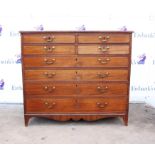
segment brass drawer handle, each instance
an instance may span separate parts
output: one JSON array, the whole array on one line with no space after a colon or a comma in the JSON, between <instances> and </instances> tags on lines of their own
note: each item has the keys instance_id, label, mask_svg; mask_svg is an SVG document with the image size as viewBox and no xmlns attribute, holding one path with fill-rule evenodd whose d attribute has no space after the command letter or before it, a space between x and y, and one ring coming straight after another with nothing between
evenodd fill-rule
<instances>
[{"instance_id":1,"label":"brass drawer handle","mask_svg":"<svg viewBox=\"0 0 155 155\"><path fill-rule=\"evenodd\" d=\"M46 72L43 74L48 78L52 78L56 75L55 71L54 73L50 73Z\"/></svg>"},{"instance_id":2,"label":"brass drawer handle","mask_svg":"<svg viewBox=\"0 0 155 155\"><path fill-rule=\"evenodd\" d=\"M106 52L111 48L108 46L101 46L103 47L99 46L98 49L102 52Z\"/></svg>"},{"instance_id":3,"label":"brass drawer handle","mask_svg":"<svg viewBox=\"0 0 155 155\"><path fill-rule=\"evenodd\" d=\"M100 36L98 37L101 42L107 42L109 40L110 36Z\"/></svg>"},{"instance_id":4,"label":"brass drawer handle","mask_svg":"<svg viewBox=\"0 0 155 155\"><path fill-rule=\"evenodd\" d=\"M53 107L57 104L54 102L50 103L46 102L44 102L44 105L49 109L55 108Z\"/></svg>"},{"instance_id":5,"label":"brass drawer handle","mask_svg":"<svg viewBox=\"0 0 155 155\"><path fill-rule=\"evenodd\" d=\"M105 78L109 76L109 72L105 73L100 73L96 75L100 78Z\"/></svg>"},{"instance_id":6,"label":"brass drawer handle","mask_svg":"<svg viewBox=\"0 0 155 155\"><path fill-rule=\"evenodd\" d=\"M103 59L99 58L98 61L102 64L107 64L110 60L110 58Z\"/></svg>"},{"instance_id":7,"label":"brass drawer handle","mask_svg":"<svg viewBox=\"0 0 155 155\"><path fill-rule=\"evenodd\" d=\"M102 39L102 36L97 37L100 39Z\"/></svg>"},{"instance_id":8,"label":"brass drawer handle","mask_svg":"<svg viewBox=\"0 0 155 155\"><path fill-rule=\"evenodd\" d=\"M96 103L97 107L102 108L102 109L106 107L108 104L107 102L103 103L98 102Z\"/></svg>"},{"instance_id":9,"label":"brass drawer handle","mask_svg":"<svg viewBox=\"0 0 155 155\"><path fill-rule=\"evenodd\" d=\"M54 91L55 90L55 86L50 87L52 86L44 86L44 90L50 93Z\"/></svg>"},{"instance_id":10,"label":"brass drawer handle","mask_svg":"<svg viewBox=\"0 0 155 155\"><path fill-rule=\"evenodd\" d=\"M44 46L45 51L50 52L52 52L55 48L55 46L49 47L51 46Z\"/></svg>"},{"instance_id":11,"label":"brass drawer handle","mask_svg":"<svg viewBox=\"0 0 155 155\"><path fill-rule=\"evenodd\" d=\"M99 86L98 85L97 90L101 93L106 93L108 89L108 86L106 86L103 88Z\"/></svg>"},{"instance_id":12,"label":"brass drawer handle","mask_svg":"<svg viewBox=\"0 0 155 155\"><path fill-rule=\"evenodd\" d=\"M54 40L55 36L43 36L43 39L47 42L52 42Z\"/></svg>"},{"instance_id":13,"label":"brass drawer handle","mask_svg":"<svg viewBox=\"0 0 155 155\"><path fill-rule=\"evenodd\" d=\"M44 61L45 63L49 65L54 64L56 59L49 59L45 58Z\"/></svg>"}]
</instances>

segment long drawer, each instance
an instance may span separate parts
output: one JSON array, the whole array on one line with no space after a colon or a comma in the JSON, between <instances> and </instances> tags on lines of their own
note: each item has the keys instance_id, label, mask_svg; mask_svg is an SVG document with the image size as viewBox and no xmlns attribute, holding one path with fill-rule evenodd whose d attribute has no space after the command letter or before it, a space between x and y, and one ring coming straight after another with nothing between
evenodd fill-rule
<instances>
[{"instance_id":1,"label":"long drawer","mask_svg":"<svg viewBox=\"0 0 155 155\"><path fill-rule=\"evenodd\" d=\"M45 82L29 82L25 81L25 93L28 95L45 95L62 96L81 95L95 96L96 95L100 96L109 95L127 95L128 86L127 84L117 83L95 83L91 83L91 85L86 83L87 84L79 84L63 83Z\"/></svg>"},{"instance_id":2,"label":"long drawer","mask_svg":"<svg viewBox=\"0 0 155 155\"><path fill-rule=\"evenodd\" d=\"M69 55L71 54L75 54L75 46L73 45L57 45L49 44L51 45L46 44L44 45L27 45L23 46L23 54L31 54L35 55L40 54L65 54Z\"/></svg>"},{"instance_id":3,"label":"long drawer","mask_svg":"<svg viewBox=\"0 0 155 155\"><path fill-rule=\"evenodd\" d=\"M92 70L93 69L89 70L53 70L49 69L51 70L26 70L24 71L25 79L28 80L45 80L62 81L127 81L128 79L128 70Z\"/></svg>"},{"instance_id":4,"label":"long drawer","mask_svg":"<svg viewBox=\"0 0 155 155\"><path fill-rule=\"evenodd\" d=\"M98 45L94 45L90 44L92 45L79 45L78 48L78 53L81 54L129 54L129 52L130 50L128 45L124 44L114 44L116 45L112 44Z\"/></svg>"},{"instance_id":5,"label":"long drawer","mask_svg":"<svg viewBox=\"0 0 155 155\"><path fill-rule=\"evenodd\" d=\"M44 55L44 56L28 56L23 57L24 66L27 67L128 67L128 58L126 57L104 57L96 56L92 57L92 56L87 57L77 56L71 56L67 57L63 56L48 56Z\"/></svg>"},{"instance_id":6,"label":"long drawer","mask_svg":"<svg viewBox=\"0 0 155 155\"><path fill-rule=\"evenodd\" d=\"M120 34L114 33L116 34L112 33L114 34L110 33L86 33L84 34L79 34L78 38L78 42L81 43L129 43L130 39L130 35L128 34Z\"/></svg>"},{"instance_id":7,"label":"long drawer","mask_svg":"<svg viewBox=\"0 0 155 155\"><path fill-rule=\"evenodd\" d=\"M28 113L55 113L60 112L58 113L68 112L72 112L76 113L81 112L119 112L124 112L127 108L127 98L124 97L120 98L89 98L79 99L77 100L73 98L57 98L59 99L53 98L36 98L32 97L30 98L26 98L26 104L25 102L26 109Z\"/></svg>"}]
</instances>

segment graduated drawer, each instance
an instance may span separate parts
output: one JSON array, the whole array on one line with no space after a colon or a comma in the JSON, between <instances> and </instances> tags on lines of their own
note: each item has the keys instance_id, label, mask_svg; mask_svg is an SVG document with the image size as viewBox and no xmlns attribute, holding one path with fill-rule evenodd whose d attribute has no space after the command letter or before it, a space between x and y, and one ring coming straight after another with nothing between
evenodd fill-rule
<instances>
[{"instance_id":1,"label":"graduated drawer","mask_svg":"<svg viewBox=\"0 0 155 155\"><path fill-rule=\"evenodd\" d=\"M59 83L45 82L37 82L39 83L34 82L34 83L25 81L25 93L28 95L46 95L59 96L74 95L78 94L79 95L116 95L127 95L127 92L128 88L127 84L118 84L120 83L114 84L115 83L111 84L107 83L107 84L98 83L84 84L79 84L78 83L77 88L75 84L68 84L62 83L64 84Z\"/></svg>"},{"instance_id":2,"label":"graduated drawer","mask_svg":"<svg viewBox=\"0 0 155 155\"><path fill-rule=\"evenodd\" d=\"M123 98L89 98L79 99L76 101L75 99L69 98L55 99L57 98L35 98L31 97L33 98L26 98L26 105L25 103L27 113L51 113L58 112L62 113L65 112L76 112L74 113L83 112L122 112L126 111L127 107L127 98L121 97Z\"/></svg>"},{"instance_id":3,"label":"graduated drawer","mask_svg":"<svg viewBox=\"0 0 155 155\"><path fill-rule=\"evenodd\" d=\"M33 45L24 45L23 48L23 54L67 54L67 55L71 54L75 54L75 46L71 45L37 45L39 46Z\"/></svg>"},{"instance_id":4,"label":"graduated drawer","mask_svg":"<svg viewBox=\"0 0 155 155\"><path fill-rule=\"evenodd\" d=\"M74 57L60 57L48 56L44 55L46 56L27 57L25 57L27 56L23 57L24 66L27 67L71 67L75 66L76 60L76 58Z\"/></svg>"},{"instance_id":5,"label":"graduated drawer","mask_svg":"<svg viewBox=\"0 0 155 155\"><path fill-rule=\"evenodd\" d=\"M78 53L81 54L129 54L130 49L129 45L125 44L112 44L98 45L94 45L90 44L92 45L79 45L78 48Z\"/></svg>"},{"instance_id":6,"label":"graduated drawer","mask_svg":"<svg viewBox=\"0 0 155 155\"><path fill-rule=\"evenodd\" d=\"M91 57L90 56L84 57L80 56L74 57L75 56L65 57L60 56L58 57L51 56L47 56L43 55L45 56L27 56L23 57L24 66L27 67L128 67L128 57L97 57L99 56Z\"/></svg>"},{"instance_id":7,"label":"graduated drawer","mask_svg":"<svg viewBox=\"0 0 155 155\"><path fill-rule=\"evenodd\" d=\"M24 71L25 79L28 80L44 80L61 81L81 81L127 81L128 79L128 70L26 70Z\"/></svg>"},{"instance_id":8,"label":"graduated drawer","mask_svg":"<svg viewBox=\"0 0 155 155\"><path fill-rule=\"evenodd\" d=\"M101 57L97 56L93 57L88 56L86 57L79 56L77 59L77 66L82 67L128 67L129 62L128 61L128 57Z\"/></svg>"},{"instance_id":9,"label":"graduated drawer","mask_svg":"<svg viewBox=\"0 0 155 155\"><path fill-rule=\"evenodd\" d=\"M23 43L75 43L75 35L73 34L65 34L49 33L42 33L38 34L26 34L22 35L22 39Z\"/></svg>"},{"instance_id":10,"label":"graduated drawer","mask_svg":"<svg viewBox=\"0 0 155 155\"><path fill-rule=\"evenodd\" d=\"M116 34L112 33L114 34L110 33L89 33L85 34L79 34L78 38L78 42L81 43L129 43L130 41L130 34L120 34L114 33Z\"/></svg>"},{"instance_id":11,"label":"graduated drawer","mask_svg":"<svg viewBox=\"0 0 155 155\"><path fill-rule=\"evenodd\" d=\"M99 83L95 82L97 83L92 83L78 84L77 87L78 91L77 91L79 96L80 95L85 96L85 95L92 96L98 95L101 96L111 96L115 95L113 96L122 95L127 95L128 89L128 84L122 83Z\"/></svg>"},{"instance_id":12,"label":"graduated drawer","mask_svg":"<svg viewBox=\"0 0 155 155\"><path fill-rule=\"evenodd\" d=\"M30 82L26 81L24 82L25 90L25 94L30 95L43 95L58 96L75 95L76 93L76 85L74 84L59 83L45 82Z\"/></svg>"}]
</instances>

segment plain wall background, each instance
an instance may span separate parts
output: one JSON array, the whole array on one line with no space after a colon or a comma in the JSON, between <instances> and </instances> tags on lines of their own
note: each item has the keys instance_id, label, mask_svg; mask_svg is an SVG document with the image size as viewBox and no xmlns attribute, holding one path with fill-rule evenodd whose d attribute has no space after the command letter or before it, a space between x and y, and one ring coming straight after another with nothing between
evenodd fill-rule
<instances>
[{"instance_id":1,"label":"plain wall background","mask_svg":"<svg viewBox=\"0 0 155 155\"><path fill-rule=\"evenodd\" d=\"M19 31L24 30L37 30L42 25L45 30L77 30L81 25L85 25L86 30L120 30L124 25L129 30L134 31L133 36L132 64L130 96L130 102L145 102L154 105L155 95L155 45L155 11L153 3L153 0L145 0L141 1L131 0L119 0L115 1L111 0L106 1L104 0L55 0L43 0L45 1L29 0L25 1L19 0L1 0L0 17L0 27L2 27L2 31L0 33L0 80L5 82L4 87L0 89L0 103L23 103L22 88L22 84L21 63L16 63L20 57L21 50L20 47L20 36ZM140 65L139 63L145 56L146 58Z\"/></svg>"}]
</instances>

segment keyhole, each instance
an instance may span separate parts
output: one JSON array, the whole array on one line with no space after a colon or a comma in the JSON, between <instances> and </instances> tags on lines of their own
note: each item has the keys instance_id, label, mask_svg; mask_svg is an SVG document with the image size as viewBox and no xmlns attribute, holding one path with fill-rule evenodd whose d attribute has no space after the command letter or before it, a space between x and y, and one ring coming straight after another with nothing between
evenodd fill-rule
<instances>
[{"instance_id":1,"label":"keyhole","mask_svg":"<svg viewBox=\"0 0 155 155\"><path fill-rule=\"evenodd\" d=\"M76 64L76 66L80 65L78 63L78 58L75 58Z\"/></svg>"}]
</instances>

